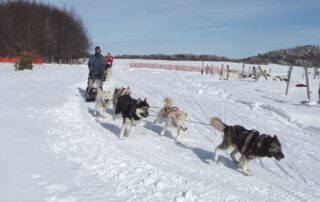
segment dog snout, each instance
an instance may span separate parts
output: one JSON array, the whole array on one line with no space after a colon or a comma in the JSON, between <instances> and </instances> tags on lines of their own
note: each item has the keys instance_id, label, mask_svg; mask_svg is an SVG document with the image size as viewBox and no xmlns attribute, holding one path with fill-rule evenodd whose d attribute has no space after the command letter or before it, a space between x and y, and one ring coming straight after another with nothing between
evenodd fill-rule
<instances>
[{"instance_id":1,"label":"dog snout","mask_svg":"<svg viewBox=\"0 0 320 202\"><path fill-rule=\"evenodd\" d=\"M284 154L281 152L277 153L275 156L276 160L280 161L280 160L284 158Z\"/></svg>"},{"instance_id":2,"label":"dog snout","mask_svg":"<svg viewBox=\"0 0 320 202\"><path fill-rule=\"evenodd\" d=\"M185 131L189 128L186 127L179 127L184 131Z\"/></svg>"},{"instance_id":3,"label":"dog snout","mask_svg":"<svg viewBox=\"0 0 320 202\"><path fill-rule=\"evenodd\" d=\"M148 111L144 111L144 112L140 114L145 118L149 115Z\"/></svg>"}]
</instances>

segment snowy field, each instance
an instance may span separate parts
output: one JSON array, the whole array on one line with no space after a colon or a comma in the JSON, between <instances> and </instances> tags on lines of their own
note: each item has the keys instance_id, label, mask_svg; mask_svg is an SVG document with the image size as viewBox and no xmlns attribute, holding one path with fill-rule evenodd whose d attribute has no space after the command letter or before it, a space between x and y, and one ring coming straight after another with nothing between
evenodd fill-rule
<instances>
[{"instance_id":1,"label":"snowy field","mask_svg":"<svg viewBox=\"0 0 320 202\"><path fill-rule=\"evenodd\" d=\"M313 68L310 72L311 101L307 102L306 88L294 87L298 83L304 83L302 68L294 67L288 96L285 95L286 82L260 79L256 82L250 79L225 81L216 76L160 70L136 69L128 69L129 60L115 60L112 79L104 83L104 89L113 91L115 87L130 87L134 98L147 98L149 105L153 107L162 107L164 97L171 97L177 107L188 113L191 121L203 123L189 123L187 131L182 133L181 140L182 144L175 144L176 131L172 128L163 136L158 136L163 125L152 125L159 108L151 108L149 117L138 126L133 133L122 141L117 138L122 123L120 119L112 121L112 108L108 109L106 119L93 116L94 104L84 102L83 96L85 92L88 70L86 65L39 65L32 71L15 72L12 64L0 64L0 88L1 92L0 107L0 202L35 202L39 201L58 202L119 201L256 201L319 201L320 197L320 147L320 106L317 102L318 96L319 79L313 79ZM279 162L274 159L265 158L250 161L249 166L252 176L244 176L239 168L234 165L227 153L222 154L217 165L212 160L213 150L222 140L221 134L207 124L213 116L217 116L230 125L238 124L250 129L256 129L266 134L277 135L281 142L285 158ZM288 67L276 65L269 65L262 68L272 69L271 74L286 74ZM201 62L178 62L174 64L185 64L201 66ZM241 64L230 64L230 68L241 68ZM164 61L152 61L156 63L173 63ZM206 63L218 66L222 63Z\"/></svg>"}]
</instances>

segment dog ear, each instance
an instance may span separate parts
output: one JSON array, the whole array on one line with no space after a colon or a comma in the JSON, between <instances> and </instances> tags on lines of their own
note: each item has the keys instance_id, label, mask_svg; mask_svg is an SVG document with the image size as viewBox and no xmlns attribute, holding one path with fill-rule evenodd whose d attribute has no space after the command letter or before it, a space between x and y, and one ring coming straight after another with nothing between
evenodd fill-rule
<instances>
[{"instance_id":1,"label":"dog ear","mask_svg":"<svg viewBox=\"0 0 320 202\"><path fill-rule=\"evenodd\" d=\"M139 105L141 103L141 99L139 98L138 97L137 104Z\"/></svg>"},{"instance_id":2,"label":"dog ear","mask_svg":"<svg viewBox=\"0 0 320 202\"><path fill-rule=\"evenodd\" d=\"M147 99L145 98L144 102L147 102Z\"/></svg>"}]
</instances>

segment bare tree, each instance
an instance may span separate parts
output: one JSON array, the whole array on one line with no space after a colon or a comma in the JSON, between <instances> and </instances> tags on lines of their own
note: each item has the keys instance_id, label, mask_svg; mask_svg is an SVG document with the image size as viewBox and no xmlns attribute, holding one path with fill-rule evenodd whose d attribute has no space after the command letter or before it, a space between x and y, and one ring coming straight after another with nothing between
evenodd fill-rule
<instances>
[{"instance_id":1,"label":"bare tree","mask_svg":"<svg viewBox=\"0 0 320 202\"><path fill-rule=\"evenodd\" d=\"M36 1L19 0L15 1L0 1L0 56L5 57L9 56L14 57L24 51L32 51L37 53L43 57L44 59L58 61L59 59L66 60L74 58L86 57L91 43L87 34L87 32L81 19L73 9L67 10L58 8L49 4L39 3Z\"/></svg>"}]
</instances>

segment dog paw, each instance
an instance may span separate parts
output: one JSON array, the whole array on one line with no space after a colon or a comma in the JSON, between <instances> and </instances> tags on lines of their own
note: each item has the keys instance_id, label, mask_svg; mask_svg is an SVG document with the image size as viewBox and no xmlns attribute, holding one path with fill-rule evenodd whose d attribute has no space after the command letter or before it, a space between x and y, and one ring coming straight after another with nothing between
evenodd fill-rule
<instances>
[{"instance_id":1,"label":"dog paw","mask_svg":"<svg viewBox=\"0 0 320 202\"><path fill-rule=\"evenodd\" d=\"M252 176L252 174L248 172L247 172L242 173L246 176Z\"/></svg>"}]
</instances>

